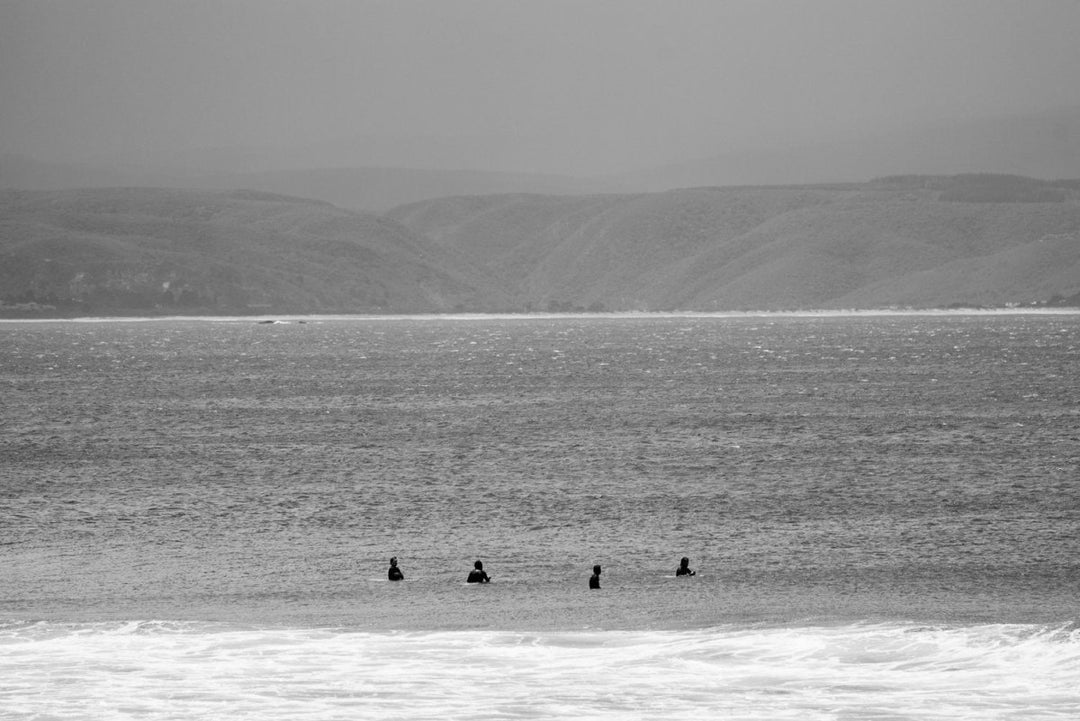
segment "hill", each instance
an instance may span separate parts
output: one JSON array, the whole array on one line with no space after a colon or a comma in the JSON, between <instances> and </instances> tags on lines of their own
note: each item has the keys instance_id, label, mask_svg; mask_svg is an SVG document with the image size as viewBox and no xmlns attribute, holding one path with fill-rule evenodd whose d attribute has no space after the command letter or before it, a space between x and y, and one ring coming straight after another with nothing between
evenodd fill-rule
<instances>
[{"instance_id":1,"label":"hill","mask_svg":"<svg viewBox=\"0 0 1080 721\"><path fill-rule=\"evenodd\" d=\"M525 194L445 197L401 206L382 216L347 211L324 202L252 191L201 191L140 188L0 192L0 312L6 315L54 315L564 311L768 310L1080 304L1080 183L998 175L930 176L911 175L843 185L694 188L647 194L568 196Z\"/></svg>"},{"instance_id":2,"label":"hill","mask_svg":"<svg viewBox=\"0 0 1080 721\"><path fill-rule=\"evenodd\" d=\"M388 215L445 248L462 254L484 273L503 282L525 307L538 310L593 309L624 310L756 310L902 307L999 306L1040 303L1080 293L1080 199L1075 181L1051 183L1013 176L969 175L945 177L899 176L862 184L823 186L700 188L648 194L572 198L522 195L439 199L397 208Z\"/></svg>"},{"instance_id":3,"label":"hill","mask_svg":"<svg viewBox=\"0 0 1080 721\"><path fill-rule=\"evenodd\" d=\"M0 308L8 315L55 315L175 313L193 314L355 312L436 312L463 306L498 306L501 299L486 292L486 281L448 252L386 218L343 210L323 202L249 191L216 192L134 188L43 192L0 191Z\"/></svg>"}]
</instances>

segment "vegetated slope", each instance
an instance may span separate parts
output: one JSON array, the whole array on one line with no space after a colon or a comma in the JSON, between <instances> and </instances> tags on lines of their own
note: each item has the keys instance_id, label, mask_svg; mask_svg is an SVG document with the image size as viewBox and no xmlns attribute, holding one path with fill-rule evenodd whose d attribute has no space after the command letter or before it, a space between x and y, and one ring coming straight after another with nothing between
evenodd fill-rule
<instances>
[{"instance_id":1,"label":"vegetated slope","mask_svg":"<svg viewBox=\"0 0 1080 721\"><path fill-rule=\"evenodd\" d=\"M140 188L38 192L0 191L0 311L6 315L322 313L568 310L755 310L1080 304L1080 182L985 176L907 176L839 186L700 188L651 194L582 196L510 195L450 197L403 206L382 217L343 210L323 202L250 191L221 192Z\"/></svg>"},{"instance_id":2,"label":"vegetated slope","mask_svg":"<svg viewBox=\"0 0 1080 721\"><path fill-rule=\"evenodd\" d=\"M526 306L540 310L594 309L621 310L760 310L1033 304L1080 293L1080 198L1074 181L1050 183L1012 176L971 175L950 177L904 176L859 185L688 189L655 194L596 196L577 198L518 195L439 199L396 208L389 216L447 248L460 252L496 278Z\"/></svg>"},{"instance_id":3,"label":"vegetated slope","mask_svg":"<svg viewBox=\"0 0 1080 721\"><path fill-rule=\"evenodd\" d=\"M386 218L347 211L322 202L248 191L218 192L133 188L42 192L0 191L0 305L8 314L39 311L61 314L315 312L429 312L496 305L501 301L484 290L484 281L450 253Z\"/></svg>"}]
</instances>

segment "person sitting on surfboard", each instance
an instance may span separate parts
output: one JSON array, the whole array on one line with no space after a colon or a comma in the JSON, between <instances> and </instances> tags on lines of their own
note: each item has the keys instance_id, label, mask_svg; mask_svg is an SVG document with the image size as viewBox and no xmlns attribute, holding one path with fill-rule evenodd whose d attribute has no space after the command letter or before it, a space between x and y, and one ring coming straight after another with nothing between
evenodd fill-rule
<instances>
[{"instance_id":1,"label":"person sitting on surfboard","mask_svg":"<svg viewBox=\"0 0 1080 721\"><path fill-rule=\"evenodd\" d=\"M403 572L398 568L396 556L390 559L390 566L388 570L388 579L391 581L397 581L404 580Z\"/></svg>"},{"instance_id":2,"label":"person sitting on surfboard","mask_svg":"<svg viewBox=\"0 0 1080 721\"><path fill-rule=\"evenodd\" d=\"M695 572L689 568L689 561L688 557L683 557L678 568L675 573L676 576L696 576Z\"/></svg>"},{"instance_id":3,"label":"person sitting on surfboard","mask_svg":"<svg viewBox=\"0 0 1080 721\"><path fill-rule=\"evenodd\" d=\"M467 580L468 583L486 583L490 582L490 578L483 569L483 563L478 559L474 564L474 569L469 574Z\"/></svg>"},{"instance_id":4,"label":"person sitting on surfboard","mask_svg":"<svg viewBox=\"0 0 1080 721\"><path fill-rule=\"evenodd\" d=\"M601 565L594 565L593 570L593 574L589 580L589 589L600 589L600 583Z\"/></svg>"}]
</instances>

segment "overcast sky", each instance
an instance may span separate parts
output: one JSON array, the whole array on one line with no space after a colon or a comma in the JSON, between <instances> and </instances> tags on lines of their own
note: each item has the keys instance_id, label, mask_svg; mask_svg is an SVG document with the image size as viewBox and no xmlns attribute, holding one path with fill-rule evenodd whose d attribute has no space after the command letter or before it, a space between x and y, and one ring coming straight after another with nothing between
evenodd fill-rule
<instances>
[{"instance_id":1,"label":"overcast sky","mask_svg":"<svg viewBox=\"0 0 1080 721\"><path fill-rule=\"evenodd\" d=\"M468 165L475 168L587 173L623 170L652 163L954 119L1029 113L1080 105L1080 0L433 0L429 1L307 0L0 0L0 151L57 160L117 157L151 163L208 148L287 149L290 162L332 164Z\"/></svg>"}]
</instances>

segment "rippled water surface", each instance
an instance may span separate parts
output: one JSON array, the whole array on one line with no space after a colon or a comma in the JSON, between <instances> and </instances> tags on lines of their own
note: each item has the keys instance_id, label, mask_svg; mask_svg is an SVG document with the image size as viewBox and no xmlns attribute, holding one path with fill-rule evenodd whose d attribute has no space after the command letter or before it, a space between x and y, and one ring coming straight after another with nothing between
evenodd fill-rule
<instances>
[{"instance_id":1,"label":"rippled water surface","mask_svg":"<svg viewBox=\"0 0 1080 721\"><path fill-rule=\"evenodd\" d=\"M528 719L1062 719L1080 715L1080 315L977 315L305 319L272 325L237 319L26 323L0 323L0 713L3 719ZM494 580L483 587L463 582L478 557ZM406 581L386 581L388 557L399 556ZM672 575L683 554L699 573L691 579ZM587 576L602 563L602 590L588 591Z\"/></svg>"},{"instance_id":2,"label":"rippled water surface","mask_svg":"<svg viewBox=\"0 0 1080 721\"><path fill-rule=\"evenodd\" d=\"M311 319L286 323L188 320L0 324L0 380L2 392L0 618L77 621L160 619L345 625L368 630L511 629L680 629L734 622L905 620L959 622L1069 622L1078 618L1080 562L1080 316L1015 314L816 317L640 317ZM495 581L488 587L464 586L464 576L479 557ZM583 593L593 563L603 564L603 594ZM385 582L387 558L399 556L407 581ZM684 554L700 574L688 582L671 575Z\"/></svg>"}]
</instances>

